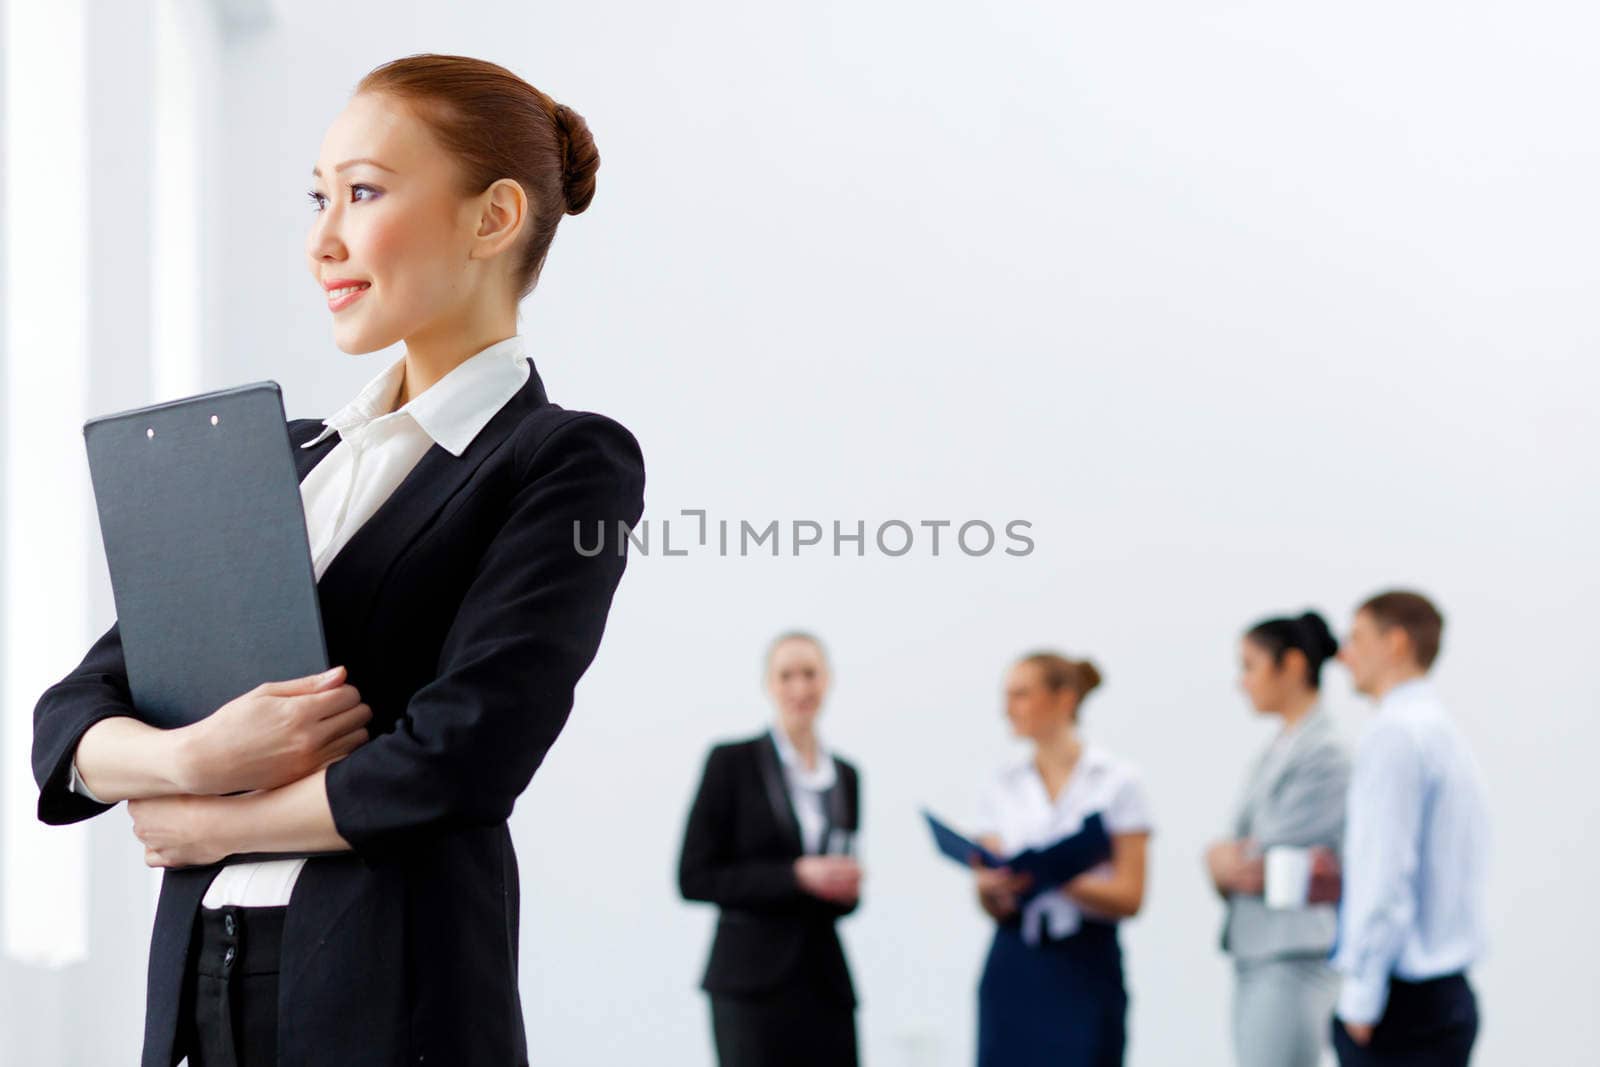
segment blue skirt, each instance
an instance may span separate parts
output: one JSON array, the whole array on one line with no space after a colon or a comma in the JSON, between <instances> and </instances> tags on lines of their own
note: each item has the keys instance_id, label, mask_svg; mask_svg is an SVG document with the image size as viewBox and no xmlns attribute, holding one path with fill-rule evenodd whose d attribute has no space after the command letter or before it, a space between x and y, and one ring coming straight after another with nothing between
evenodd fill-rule
<instances>
[{"instance_id":1,"label":"blue skirt","mask_svg":"<svg viewBox=\"0 0 1600 1067\"><path fill-rule=\"evenodd\" d=\"M1084 920L1079 931L1066 939L1030 946L1023 940L1018 922L997 925L979 988L978 1067L1121 1067L1125 1053L1128 998L1124 988L1121 953L1115 924Z\"/></svg>"}]
</instances>

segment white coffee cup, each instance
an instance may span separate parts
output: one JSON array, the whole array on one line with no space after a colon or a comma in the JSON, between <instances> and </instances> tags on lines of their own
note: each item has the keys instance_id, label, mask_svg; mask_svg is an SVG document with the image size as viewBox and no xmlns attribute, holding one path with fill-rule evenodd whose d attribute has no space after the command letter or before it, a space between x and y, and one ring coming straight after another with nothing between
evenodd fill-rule
<instances>
[{"instance_id":1,"label":"white coffee cup","mask_svg":"<svg viewBox=\"0 0 1600 1067\"><path fill-rule=\"evenodd\" d=\"M1303 847L1274 846L1267 849L1264 856L1265 876L1264 900L1268 908L1282 909L1305 907L1308 901L1312 872L1312 849Z\"/></svg>"}]
</instances>

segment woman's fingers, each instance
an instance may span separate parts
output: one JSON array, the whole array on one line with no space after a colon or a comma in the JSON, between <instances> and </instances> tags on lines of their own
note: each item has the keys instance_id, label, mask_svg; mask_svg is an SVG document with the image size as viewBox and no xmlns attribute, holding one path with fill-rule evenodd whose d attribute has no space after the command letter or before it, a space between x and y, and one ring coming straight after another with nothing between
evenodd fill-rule
<instances>
[{"instance_id":1,"label":"woman's fingers","mask_svg":"<svg viewBox=\"0 0 1600 1067\"><path fill-rule=\"evenodd\" d=\"M360 704L361 698L358 690L354 686L346 684L328 690L302 695L297 698L309 711L309 717L315 720L325 719L342 713Z\"/></svg>"},{"instance_id":2,"label":"woman's fingers","mask_svg":"<svg viewBox=\"0 0 1600 1067\"><path fill-rule=\"evenodd\" d=\"M290 696L314 692L335 682L335 678L344 678L345 668L341 665L333 668L328 672L291 679L266 682L259 687L262 694L276 696Z\"/></svg>"},{"instance_id":3,"label":"woman's fingers","mask_svg":"<svg viewBox=\"0 0 1600 1067\"><path fill-rule=\"evenodd\" d=\"M333 738L319 753L318 766L324 765L347 755L366 742L369 738L368 730L359 727Z\"/></svg>"},{"instance_id":4,"label":"woman's fingers","mask_svg":"<svg viewBox=\"0 0 1600 1067\"><path fill-rule=\"evenodd\" d=\"M345 737L368 723L373 715L368 705L361 703L323 720L320 730L325 740L330 741Z\"/></svg>"}]
</instances>

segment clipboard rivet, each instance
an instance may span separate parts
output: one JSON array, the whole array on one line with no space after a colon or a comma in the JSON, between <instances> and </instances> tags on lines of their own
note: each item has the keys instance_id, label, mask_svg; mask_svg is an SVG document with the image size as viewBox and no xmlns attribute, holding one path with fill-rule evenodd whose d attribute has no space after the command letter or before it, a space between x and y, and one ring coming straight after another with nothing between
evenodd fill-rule
<instances>
[{"instance_id":1,"label":"clipboard rivet","mask_svg":"<svg viewBox=\"0 0 1600 1067\"><path fill-rule=\"evenodd\" d=\"M219 419L217 415L214 414L210 416L210 421L213 426L218 425Z\"/></svg>"},{"instance_id":2,"label":"clipboard rivet","mask_svg":"<svg viewBox=\"0 0 1600 1067\"><path fill-rule=\"evenodd\" d=\"M153 439L154 435L154 428L147 428L147 439Z\"/></svg>"}]
</instances>

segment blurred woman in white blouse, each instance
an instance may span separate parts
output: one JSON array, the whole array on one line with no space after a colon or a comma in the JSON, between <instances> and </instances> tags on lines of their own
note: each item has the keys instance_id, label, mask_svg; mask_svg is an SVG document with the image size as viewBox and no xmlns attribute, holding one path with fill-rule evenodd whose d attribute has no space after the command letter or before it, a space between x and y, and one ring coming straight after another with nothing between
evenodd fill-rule
<instances>
[{"instance_id":1,"label":"blurred woman in white blouse","mask_svg":"<svg viewBox=\"0 0 1600 1067\"><path fill-rule=\"evenodd\" d=\"M1087 816L1098 812L1112 841L1112 858L1069 882L1026 899L1027 879L1004 869L980 869L976 874L979 902L997 924L979 988L979 1067L1111 1067L1123 1063L1127 1007L1117 923L1139 913L1145 893L1148 839L1152 829L1145 796L1136 772L1124 761L1083 739L1079 726L1081 703L1102 681L1094 664L1049 651L1026 655L1011 668L1005 686L1006 713L1015 735L1033 742L1031 754L998 772L983 794L977 829L984 846L1003 855L1053 842L1078 830Z\"/></svg>"}]
</instances>

